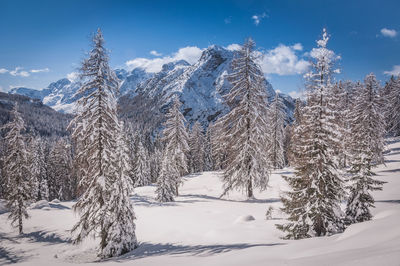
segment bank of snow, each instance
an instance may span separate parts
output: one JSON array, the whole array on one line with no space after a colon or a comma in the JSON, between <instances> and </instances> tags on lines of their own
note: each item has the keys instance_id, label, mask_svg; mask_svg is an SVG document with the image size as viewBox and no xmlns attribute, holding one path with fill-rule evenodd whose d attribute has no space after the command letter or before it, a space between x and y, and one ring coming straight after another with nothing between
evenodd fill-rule
<instances>
[{"instance_id":1,"label":"bank of snow","mask_svg":"<svg viewBox=\"0 0 400 266\"><path fill-rule=\"evenodd\" d=\"M376 170L378 179L386 181L383 191L374 192L376 207L373 211L374 217L372 221L352 225L344 233L332 236L294 241L281 240L282 233L275 228L275 224L285 222L284 216L278 209L281 205L279 198L281 192L288 188L280 175L290 174L290 168L275 172L271 177L270 186L266 192L256 194L256 200L246 201L240 192L230 193L229 198L219 199L222 190L218 172L209 172L185 177L185 182L175 202L162 204L154 200L154 186L138 188L132 198L137 216L137 235L141 245L138 249L122 257L98 263L95 265L278 265L400 265L400 142L392 142L389 147L390 151L386 156L386 166L381 166ZM73 246L69 241L69 230L77 219L71 209L74 202L48 203L50 208L30 209L31 219L26 221L24 237L18 237L8 224L7 213L0 214L0 264L13 262L23 265L70 265L95 262L95 241L89 240L79 246ZM273 207L272 219L266 220L265 215L269 206Z\"/></svg>"}]
</instances>

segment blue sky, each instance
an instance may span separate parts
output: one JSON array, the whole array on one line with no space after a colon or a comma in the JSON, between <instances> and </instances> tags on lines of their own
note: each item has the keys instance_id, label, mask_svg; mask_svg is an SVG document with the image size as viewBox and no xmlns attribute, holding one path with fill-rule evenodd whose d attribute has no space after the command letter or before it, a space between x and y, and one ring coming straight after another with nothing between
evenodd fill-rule
<instances>
[{"instance_id":1,"label":"blue sky","mask_svg":"<svg viewBox=\"0 0 400 266\"><path fill-rule=\"evenodd\" d=\"M111 52L111 65L115 68L131 68L142 64L152 71L156 71L159 64L178 58L195 61L202 49L214 44L227 47L241 42L250 35L267 56L263 69L275 89L292 94L303 86L302 75L308 51L315 47L315 42L321 35L322 28L326 27L331 37L328 47L341 56L340 65L343 73L337 78L358 80L373 71L383 83L388 77L388 73L400 73L400 1L294 1L250 1L206 1L130 1L126 0L100 1L93 0L41 1L0 0L0 90L6 91L15 86L22 86L39 89L45 87L51 82L67 76L72 77L89 46L90 36L99 26L103 31L107 47Z\"/></svg>"}]
</instances>

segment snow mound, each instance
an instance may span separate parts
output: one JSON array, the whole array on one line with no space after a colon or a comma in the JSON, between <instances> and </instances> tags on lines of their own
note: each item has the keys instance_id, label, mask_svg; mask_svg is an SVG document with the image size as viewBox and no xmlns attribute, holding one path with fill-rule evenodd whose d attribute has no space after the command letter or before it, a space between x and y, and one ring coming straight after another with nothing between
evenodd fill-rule
<instances>
[{"instance_id":1,"label":"snow mound","mask_svg":"<svg viewBox=\"0 0 400 266\"><path fill-rule=\"evenodd\" d=\"M51 201L51 203L58 204L60 203L60 200L59 199L55 199Z\"/></svg>"},{"instance_id":2,"label":"snow mound","mask_svg":"<svg viewBox=\"0 0 400 266\"><path fill-rule=\"evenodd\" d=\"M50 205L49 205L48 201L44 200L42 200L35 202L30 205L30 209L50 209Z\"/></svg>"},{"instance_id":3,"label":"snow mound","mask_svg":"<svg viewBox=\"0 0 400 266\"><path fill-rule=\"evenodd\" d=\"M250 215L247 215L243 216L239 216L235 221L235 223L239 223L246 222L254 221L255 220L254 216Z\"/></svg>"}]
</instances>

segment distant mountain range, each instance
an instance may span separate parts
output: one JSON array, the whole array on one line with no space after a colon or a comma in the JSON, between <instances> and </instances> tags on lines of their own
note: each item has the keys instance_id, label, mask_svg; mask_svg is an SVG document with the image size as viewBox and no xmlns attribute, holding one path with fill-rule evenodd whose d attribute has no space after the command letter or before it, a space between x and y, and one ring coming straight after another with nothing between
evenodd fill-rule
<instances>
[{"instance_id":1,"label":"distant mountain range","mask_svg":"<svg viewBox=\"0 0 400 266\"><path fill-rule=\"evenodd\" d=\"M162 115L168 107L174 95L178 95L183 104L183 110L185 117L191 124L198 119L204 127L221 115L228 111L223 102L222 96L228 92L231 86L225 77L232 72L231 63L235 52L219 46L213 45L204 50L198 61L192 65L183 60L176 61L163 65L161 71L157 73L149 73L141 68L136 68L131 71L120 69L115 70L116 74L121 81L120 90L120 99L122 115L126 117L136 117L135 121L138 122L137 113L157 114ZM73 96L80 86L80 82L74 82L65 78L52 83L46 88L42 90L37 90L26 88L14 88L8 93L23 95L40 100L45 104L58 111L72 113L77 98ZM289 95L279 94L287 108L288 120L292 118L294 106L294 101ZM266 88L270 101L275 95L275 91L266 80Z\"/></svg>"}]
</instances>

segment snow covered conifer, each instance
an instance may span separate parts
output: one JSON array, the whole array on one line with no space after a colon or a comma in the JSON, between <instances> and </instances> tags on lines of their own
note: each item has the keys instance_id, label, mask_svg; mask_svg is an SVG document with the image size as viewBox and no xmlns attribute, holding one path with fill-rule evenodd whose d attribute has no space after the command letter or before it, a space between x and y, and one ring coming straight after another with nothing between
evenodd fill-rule
<instances>
[{"instance_id":1,"label":"snow covered conifer","mask_svg":"<svg viewBox=\"0 0 400 266\"><path fill-rule=\"evenodd\" d=\"M278 93L277 92L274 99L271 103L269 109L269 119L270 123L269 130L269 146L268 148L269 160L272 165L273 169L279 169L283 168L285 163L284 152L284 136L285 138L284 126L286 115L285 110L285 106L283 102Z\"/></svg>"},{"instance_id":2,"label":"snow covered conifer","mask_svg":"<svg viewBox=\"0 0 400 266\"><path fill-rule=\"evenodd\" d=\"M147 154L147 150L144 147L140 138L139 138L137 142L137 148L136 157L134 161L133 169L133 175L135 183L134 182L134 187L137 187L149 185L151 182L149 159Z\"/></svg>"},{"instance_id":3,"label":"snow covered conifer","mask_svg":"<svg viewBox=\"0 0 400 266\"><path fill-rule=\"evenodd\" d=\"M134 249L138 246L135 230L136 227L134 221L136 218L130 196L133 191L133 186L131 178L129 176L130 169L127 140L124 138L123 123L120 123L120 128L117 135L117 144L115 153L117 160L117 173L110 187L110 195L109 199L106 203L107 209L105 221L107 236L104 247L102 251L102 257L114 257L128 252Z\"/></svg>"},{"instance_id":4,"label":"snow covered conifer","mask_svg":"<svg viewBox=\"0 0 400 266\"><path fill-rule=\"evenodd\" d=\"M233 189L240 189L245 191L248 198L254 198L253 192L254 188L258 188L262 190L266 189L269 177L269 169L266 146L267 142L268 125L267 120L267 94L264 77L260 68L256 62L256 56L254 52L255 42L250 37L237 53L237 55L232 62L232 73L227 77L233 87L225 97L226 104L231 107L231 111L221 118L217 123L221 125L224 143L227 153L227 158L223 176L224 190L222 196L226 194Z\"/></svg>"},{"instance_id":5,"label":"snow covered conifer","mask_svg":"<svg viewBox=\"0 0 400 266\"><path fill-rule=\"evenodd\" d=\"M388 131L394 135L396 136L400 136L400 76L396 77L398 78L392 78L390 82L389 80L390 91L388 97L388 108L386 114L388 121Z\"/></svg>"},{"instance_id":6,"label":"snow covered conifer","mask_svg":"<svg viewBox=\"0 0 400 266\"><path fill-rule=\"evenodd\" d=\"M281 230L287 233L285 237L291 239L297 239L334 234L344 230L343 216L340 206L340 202L344 196L344 184L338 172L337 160L334 155L334 148L337 144L337 126L334 120L334 111L331 100L332 85L331 80L334 71L333 67L336 57L333 51L326 48L329 38L324 28L322 39L317 41L318 47L310 51L313 58L311 71L306 74L307 82L307 105L304 107L300 125L295 127L296 143L294 143L294 156L299 157L295 161L295 172L293 177L284 177L292 189L282 198L283 206L282 211L288 214L289 223L276 226Z\"/></svg>"},{"instance_id":7,"label":"snow covered conifer","mask_svg":"<svg viewBox=\"0 0 400 266\"><path fill-rule=\"evenodd\" d=\"M176 195L176 181L179 177L179 172L175 164L171 159L173 155L167 154L171 151L167 146L162 157L162 161L159 175L157 181L156 200L160 202L170 202L174 201L174 195Z\"/></svg>"},{"instance_id":8,"label":"snow covered conifer","mask_svg":"<svg viewBox=\"0 0 400 266\"><path fill-rule=\"evenodd\" d=\"M7 207L10 211L8 218L10 219L13 226L18 227L19 234L23 234L23 219L27 219L29 217L27 210L28 205L33 198L33 193L34 185L31 176L29 159L30 155L26 146L27 138L21 134L25 129L24 122L18 110L18 107L16 103L12 111L13 120L1 128L8 129L5 139L7 148L4 160L4 170L6 178L6 200Z\"/></svg>"},{"instance_id":9,"label":"snow covered conifer","mask_svg":"<svg viewBox=\"0 0 400 266\"><path fill-rule=\"evenodd\" d=\"M179 96L175 96L172 106L166 115L166 120L164 124L163 135L163 141L165 145L166 153L163 154L169 154L169 158L176 166L172 167L177 169L179 174L176 178L175 183L175 195L178 195L178 188L181 183L181 177L188 173L188 160L186 155L189 150L188 141L188 135L185 126L185 119L183 115L180 111L181 103L178 97Z\"/></svg>"},{"instance_id":10,"label":"snow covered conifer","mask_svg":"<svg viewBox=\"0 0 400 266\"><path fill-rule=\"evenodd\" d=\"M74 206L74 210L80 214L80 220L73 226L74 243L78 243L88 236L93 235L100 238L100 243L98 255L103 258L120 255L137 245L127 243L123 248L116 248L114 241L132 239L130 235L124 235L132 233L132 225L116 224L112 222L122 215L120 212L131 208L131 204L126 199L125 185L120 183L121 159L118 155L118 137L120 133L120 127L117 115L117 103L116 98L118 91L118 80L114 72L108 65L108 56L104 46L103 36L99 28L93 39L93 47L88 58L83 61L81 71L82 85L77 93L81 97L77 102L77 114L70 124L70 128L73 128L72 136L75 142L81 175L80 186L85 189ZM124 205L113 210L109 203L112 199ZM115 227L123 231L114 232ZM126 220L122 218L121 223Z\"/></svg>"},{"instance_id":11,"label":"snow covered conifer","mask_svg":"<svg viewBox=\"0 0 400 266\"><path fill-rule=\"evenodd\" d=\"M35 182L34 197L37 200L48 200L49 193L48 184L47 166L44 147L45 143L43 141L40 137L36 137L32 139L32 140L29 146L31 158L30 160L31 164L30 168L31 170L32 178Z\"/></svg>"},{"instance_id":12,"label":"snow covered conifer","mask_svg":"<svg viewBox=\"0 0 400 266\"><path fill-rule=\"evenodd\" d=\"M383 130L384 128L383 115L379 110L379 100L375 86L363 86L357 83L356 90L356 97L355 104L350 115L351 120L351 147L350 145L351 157L349 172L351 176L350 196L347 204L346 213L346 221L349 223L361 222L369 220L373 217L370 212L370 208L374 206L374 200L370 192L374 190L381 190L383 182L374 179L373 176L376 175L372 172L373 160L376 154L376 143L383 143ZM366 83L370 85L374 77L370 74L366 79Z\"/></svg>"},{"instance_id":13,"label":"snow covered conifer","mask_svg":"<svg viewBox=\"0 0 400 266\"><path fill-rule=\"evenodd\" d=\"M203 132L201 124L197 121L196 121L192 128L192 130L190 133L189 139L190 155L190 167L191 173L195 173L204 171L205 165L205 143L206 141Z\"/></svg>"}]
</instances>

